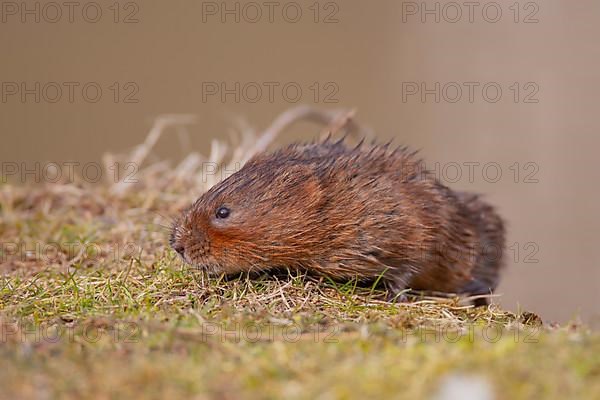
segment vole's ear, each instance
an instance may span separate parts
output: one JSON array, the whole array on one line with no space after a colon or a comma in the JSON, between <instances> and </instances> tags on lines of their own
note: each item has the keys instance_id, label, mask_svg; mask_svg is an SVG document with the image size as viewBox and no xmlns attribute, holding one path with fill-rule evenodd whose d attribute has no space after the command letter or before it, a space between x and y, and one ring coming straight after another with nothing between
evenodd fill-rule
<instances>
[{"instance_id":1,"label":"vole's ear","mask_svg":"<svg viewBox=\"0 0 600 400\"><path fill-rule=\"evenodd\" d=\"M277 175L272 183L273 190L277 192L278 196L277 203L281 203L292 202L296 205L303 207L318 203L322 197L322 189L320 180L315 171L313 166L309 165L296 165L285 168L283 173Z\"/></svg>"}]
</instances>

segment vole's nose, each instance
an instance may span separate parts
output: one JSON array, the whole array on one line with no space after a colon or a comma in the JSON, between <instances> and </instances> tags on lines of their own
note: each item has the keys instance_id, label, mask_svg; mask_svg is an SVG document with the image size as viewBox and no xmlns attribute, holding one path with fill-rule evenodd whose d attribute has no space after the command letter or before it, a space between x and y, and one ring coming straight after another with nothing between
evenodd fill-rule
<instances>
[{"instance_id":1,"label":"vole's nose","mask_svg":"<svg viewBox=\"0 0 600 400\"><path fill-rule=\"evenodd\" d=\"M176 229L174 229L169 238L169 243L172 248L182 257L184 257L185 246L181 243L183 242L177 238L176 231Z\"/></svg>"},{"instance_id":2,"label":"vole's nose","mask_svg":"<svg viewBox=\"0 0 600 400\"><path fill-rule=\"evenodd\" d=\"M182 258L184 255L185 248L182 244L178 243L174 243L172 246L172 247Z\"/></svg>"}]
</instances>

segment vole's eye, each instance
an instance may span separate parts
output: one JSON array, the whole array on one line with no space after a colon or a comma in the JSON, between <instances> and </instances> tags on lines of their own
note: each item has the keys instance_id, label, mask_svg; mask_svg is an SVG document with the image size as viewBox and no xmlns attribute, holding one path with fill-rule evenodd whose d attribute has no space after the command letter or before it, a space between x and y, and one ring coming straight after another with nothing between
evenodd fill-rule
<instances>
[{"instance_id":1,"label":"vole's eye","mask_svg":"<svg viewBox=\"0 0 600 400\"><path fill-rule=\"evenodd\" d=\"M216 217L222 219L223 219L227 218L230 214L230 210L226 207L221 207L217 210L216 215Z\"/></svg>"}]
</instances>

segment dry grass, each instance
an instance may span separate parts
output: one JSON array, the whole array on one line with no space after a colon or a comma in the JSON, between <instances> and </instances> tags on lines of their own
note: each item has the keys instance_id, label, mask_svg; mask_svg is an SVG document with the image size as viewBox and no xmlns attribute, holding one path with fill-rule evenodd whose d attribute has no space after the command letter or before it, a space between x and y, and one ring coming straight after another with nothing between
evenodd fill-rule
<instances>
[{"instance_id":1,"label":"dry grass","mask_svg":"<svg viewBox=\"0 0 600 400\"><path fill-rule=\"evenodd\" d=\"M469 391L469 382L483 381L485 389L499 398L600 398L600 336L580 326L546 326L537 316L525 312L515 315L495 307L475 308L457 299L416 298L413 303L391 304L381 300L385 294L378 288L358 286L356 282L340 283L295 273L229 279L208 277L183 265L166 244L169 219L217 180L219 173L206 175L206 162L231 170L254 153L268 147L280 131L299 118L309 118L330 126L322 132L360 131L347 112L322 113L308 108L295 108L282 115L259 137L244 123L236 147L214 140L210 156L192 153L177 165L148 161L166 126L192 123L190 116L169 116L159 119L144 143L128 155L106 155L105 164L133 162L138 166L135 183L122 181L91 185L81 182L30 186L0 185L0 266L2 273L0 284L0 397L5 398L175 398L346 398L383 397L426 398L457 382Z\"/></svg>"}]
</instances>

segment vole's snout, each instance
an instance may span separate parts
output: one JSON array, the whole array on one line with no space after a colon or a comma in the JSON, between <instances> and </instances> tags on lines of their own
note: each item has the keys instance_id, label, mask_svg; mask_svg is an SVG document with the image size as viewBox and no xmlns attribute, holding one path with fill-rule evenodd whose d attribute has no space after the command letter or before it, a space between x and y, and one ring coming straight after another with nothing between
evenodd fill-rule
<instances>
[{"instance_id":1,"label":"vole's snout","mask_svg":"<svg viewBox=\"0 0 600 400\"><path fill-rule=\"evenodd\" d=\"M182 244L178 243L172 243L171 247L182 257L184 257L185 248Z\"/></svg>"},{"instance_id":2,"label":"vole's snout","mask_svg":"<svg viewBox=\"0 0 600 400\"><path fill-rule=\"evenodd\" d=\"M184 252L185 254L185 247L182 240L178 237L177 230L176 226L173 230L169 239L169 243L171 248L175 251L184 259L185 259Z\"/></svg>"}]
</instances>

